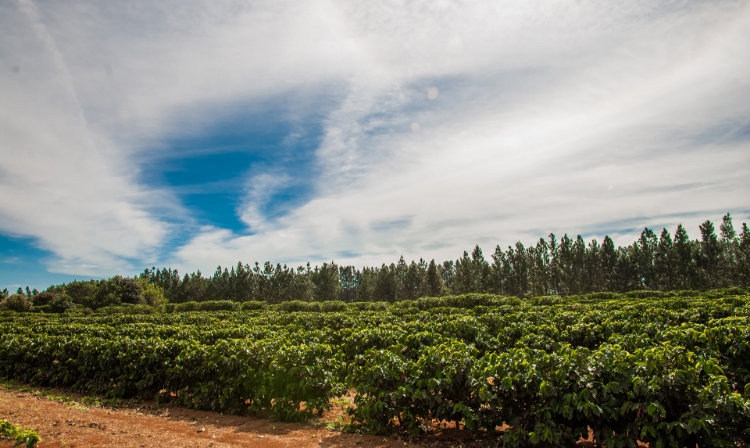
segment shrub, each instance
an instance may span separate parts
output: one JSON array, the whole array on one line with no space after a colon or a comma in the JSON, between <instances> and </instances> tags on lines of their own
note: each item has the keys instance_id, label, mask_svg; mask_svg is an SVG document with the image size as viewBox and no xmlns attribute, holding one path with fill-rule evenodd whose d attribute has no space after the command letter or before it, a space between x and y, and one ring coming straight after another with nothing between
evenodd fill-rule
<instances>
[{"instance_id":1,"label":"shrub","mask_svg":"<svg viewBox=\"0 0 750 448\"><path fill-rule=\"evenodd\" d=\"M51 301L57 297L57 294L51 291L44 291L33 296L32 299L34 308L45 305L49 305Z\"/></svg>"},{"instance_id":2,"label":"shrub","mask_svg":"<svg viewBox=\"0 0 750 448\"><path fill-rule=\"evenodd\" d=\"M266 309L265 308L269 305L265 302L261 301L249 301L241 304L241 310L245 311Z\"/></svg>"},{"instance_id":3,"label":"shrub","mask_svg":"<svg viewBox=\"0 0 750 448\"><path fill-rule=\"evenodd\" d=\"M26 296L22 294L14 294L7 297L0 302L0 307L9 310L19 312L27 312L31 311L33 305L31 300Z\"/></svg>"},{"instance_id":4,"label":"shrub","mask_svg":"<svg viewBox=\"0 0 750 448\"><path fill-rule=\"evenodd\" d=\"M98 283L96 293L88 305L92 308L95 309L107 306L118 305L122 303L138 304L144 302L142 297L143 289L141 285L137 280L120 276L116 276L107 280L103 280Z\"/></svg>"},{"instance_id":5,"label":"shrub","mask_svg":"<svg viewBox=\"0 0 750 448\"><path fill-rule=\"evenodd\" d=\"M558 304L562 302L562 299L558 296L538 296L540 297L535 297L529 300L532 305L537 306L545 306Z\"/></svg>"},{"instance_id":6,"label":"shrub","mask_svg":"<svg viewBox=\"0 0 750 448\"><path fill-rule=\"evenodd\" d=\"M10 439L15 442L13 446L15 447L24 445L28 448L33 448L42 440L38 433L31 429L20 428L12 424L6 420L0 420L0 438L5 438Z\"/></svg>"},{"instance_id":7,"label":"shrub","mask_svg":"<svg viewBox=\"0 0 750 448\"><path fill-rule=\"evenodd\" d=\"M151 306L142 304L137 304L135 305L129 304L125 305L113 306L105 307L101 308L96 311L99 314L107 315L122 314L126 314L130 315L137 314L151 314L156 313L157 309Z\"/></svg>"},{"instance_id":8,"label":"shrub","mask_svg":"<svg viewBox=\"0 0 750 448\"><path fill-rule=\"evenodd\" d=\"M298 300L293 300L291 301L283 302L277 306L280 310L288 312L303 312L320 311L320 304L316 302L306 302Z\"/></svg>"},{"instance_id":9,"label":"shrub","mask_svg":"<svg viewBox=\"0 0 750 448\"><path fill-rule=\"evenodd\" d=\"M356 310L361 311L385 311L387 308L387 304L384 302L355 302L347 304L347 306Z\"/></svg>"},{"instance_id":10,"label":"shrub","mask_svg":"<svg viewBox=\"0 0 750 448\"><path fill-rule=\"evenodd\" d=\"M197 302L193 301L176 304L169 304L165 307L165 311L170 312L206 311L231 311L240 309L240 304L232 301L225 300L221 301L213 301Z\"/></svg>"},{"instance_id":11,"label":"shrub","mask_svg":"<svg viewBox=\"0 0 750 448\"><path fill-rule=\"evenodd\" d=\"M171 311L175 312L179 312L198 311L198 302L192 301L187 302L175 304L171 307Z\"/></svg>"},{"instance_id":12,"label":"shrub","mask_svg":"<svg viewBox=\"0 0 750 448\"><path fill-rule=\"evenodd\" d=\"M74 305L74 306L64 311L63 315L70 316L88 316L94 313L94 312L91 308L83 307L79 305Z\"/></svg>"},{"instance_id":13,"label":"shrub","mask_svg":"<svg viewBox=\"0 0 750 448\"><path fill-rule=\"evenodd\" d=\"M338 301L328 301L320 302L320 307L321 311L326 312L333 312L346 311L347 307L345 302L336 300Z\"/></svg>"},{"instance_id":14,"label":"shrub","mask_svg":"<svg viewBox=\"0 0 750 448\"><path fill-rule=\"evenodd\" d=\"M212 301L198 302L198 311L231 311L240 309L240 305L239 303L227 300L221 300L217 301Z\"/></svg>"},{"instance_id":15,"label":"shrub","mask_svg":"<svg viewBox=\"0 0 750 448\"><path fill-rule=\"evenodd\" d=\"M33 312L42 313L51 313L53 312L50 305L43 305L39 306L33 306L32 310Z\"/></svg>"},{"instance_id":16,"label":"shrub","mask_svg":"<svg viewBox=\"0 0 750 448\"><path fill-rule=\"evenodd\" d=\"M142 289L141 298L140 302L153 307L160 306L166 303L164 292L162 288L154 284L150 283L144 279L137 279L138 283L140 284Z\"/></svg>"},{"instance_id":17,"label":"shrub","mask_svg":"<svg viewBox=\"0 0 750 448\"><path fill-rule=\"evenodd\" d=\"M73 299L64 293L55 296L49 303L50 311L57 313L62 313L69 309L74 307Z\"/></svg>"},{"instance_id":18,"label":"shrub","mask_svg":"<svg viewBox=\"0 0 750 448\"><path fill-rule=\"evenodd\" d=\"M93 298L97 291L97 285L95 281L91 280L92 281L74 281L64 286L65 293L71 297L74 303L84 305L89 303Z\"/></svg>"},{"instance_id":19,"label":"shrub","mask_svg":"<svg viewBox=\"0 0 750 448\"><path fill-rule=\"evenodd\" d=\"M623 294L624 297L631 298L643 299L660 298L668 296L669 294L661 291L647 290L633 290L635 291L630 291Z\"/></svg>"}]
</instances>

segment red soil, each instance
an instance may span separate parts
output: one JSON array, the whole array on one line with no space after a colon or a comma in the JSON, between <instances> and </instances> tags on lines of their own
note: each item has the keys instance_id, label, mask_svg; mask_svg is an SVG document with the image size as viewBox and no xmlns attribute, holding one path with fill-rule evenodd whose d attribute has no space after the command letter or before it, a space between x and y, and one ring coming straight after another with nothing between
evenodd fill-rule
<instances>
[{"instance_id":1,"label":"red soil","mask_svg":"<svg viewBox=\"0 0 750 448\"><path fill-rule=\"evenodd\" d=\"M304 447L353 447L357 448L430 446L443 448L476 447L486 446L489 441L473 439L470 433L449 427L413 441L390 437L348 434L326 429L327 423L343 420L347 405L352 403L352 395L336 402L333 408L318 421L306 423L281 423L253 417L223 415L219 413L164 406L156 407L151 402L124 408L86 407L79 401L53 399L37 392L22 392L0 386L0 417L16 425L35 429L44 440L37 447L132 447L136 448L167 447L257 447L261 448ZM590 440L577 443L580 448L596 446ZM10 448L13 444L0 439L0 448ZM640 442L638 447L648 447Z\"/></svg>"},{"instance_id":2,"label":"red soil","mask_svg":"<svg viewBox=\"0 0 750 448\"><path fill-rule=\"evenodd\" d=\"M112 409L65 403L36 394L16 391L0 387L0 419L5 419L18 426L28 427L37 431L43 439L38 448L57 446L74 447L258 447L276 448L287 447L360 447L364 448L418 446L398 439L340 433L310 424L280 423L254 417L226 416L212 412L197 411L174 407L161 407L158 412L146 405L140 408ZM330 421L342 413L341 406L329 415L324 419ZM13 445L6 441L0 441L0 448L9 448Z\"/></svg>"}]
</instances>

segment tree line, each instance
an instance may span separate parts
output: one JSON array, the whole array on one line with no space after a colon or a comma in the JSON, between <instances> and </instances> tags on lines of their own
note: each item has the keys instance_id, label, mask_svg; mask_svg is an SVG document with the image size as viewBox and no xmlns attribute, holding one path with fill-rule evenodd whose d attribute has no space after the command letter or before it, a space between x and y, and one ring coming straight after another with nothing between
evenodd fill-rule
<instances>
[{"instance_id":1,"label":"tree line","mask_svg":"<svg viewBox=\"0 0 750 448\"><path fill-rule=\"evenodd\" d=\"M198 271L181 276L175 268L148 268L134 278L114 277L107 280L76 282L52 286L42 293L19 288L15 296L22 295L35 305L49 305L64 308L70 303L95 308L123 303L141 303L155 305L165 301L176 303L224 300L237 302L260 301L279 303L293 300L310 301L378 301L393 302L427 296L470 293L489 293L522 297L552 295L569 295L596 292L625 292L635 290L699 290L750 285L750 231L744 222L738 235L734 228L729 212L723 218L717 233L713 223L707 220L699 226L700 239L691 239L683 226L679 224L673 235L664 228L659 235L647 227L631 245L617 247L609 236L587 242L579 235L573 239L566 234L559 240L553 233L528 246L520 242L505 249L498 246L488 258L478 245L469 253L465 251L460 258L439 263L422 259L408 263L402 257L395 263L373 267L338 266L334 261L313 267L309 265L295 267L267 262L219 268L209 277ZM5 289L2 296L10 296Z\"/></svg>"}]
</instances>

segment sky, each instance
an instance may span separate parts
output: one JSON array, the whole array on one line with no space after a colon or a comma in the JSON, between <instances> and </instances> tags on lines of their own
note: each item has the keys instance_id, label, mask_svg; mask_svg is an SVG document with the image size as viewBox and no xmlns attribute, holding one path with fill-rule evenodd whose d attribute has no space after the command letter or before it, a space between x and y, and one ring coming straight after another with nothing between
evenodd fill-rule
<instances>
[{"instance_id":1,"label":"sky","mask_svg":"<svg viewBox=\"0 0 750 448\"><path fill-rule=\"evenodd\" d=\"M480 1L335 1L135 0L127 2L87 1L1 0L0 15L0 287L44 287L69 280L135 274L150 266L177 268L182 273L265 260L293 265L330 261L362 267L413 259L455 259L478 243L486 254L519 241L529 245L552 232L600 239L608 233L619 244L630 244L645 227L673 230L681 222L695 239L700 222L732 213L736 229L750 217L750 1Z\"/></svg>"}]
</instances>

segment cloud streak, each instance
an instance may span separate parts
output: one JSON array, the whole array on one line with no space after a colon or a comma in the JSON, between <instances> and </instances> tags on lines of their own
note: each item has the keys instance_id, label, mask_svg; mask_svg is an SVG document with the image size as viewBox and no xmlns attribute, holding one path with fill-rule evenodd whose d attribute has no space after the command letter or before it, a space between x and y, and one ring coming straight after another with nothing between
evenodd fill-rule
<instances>
[{"instance_id":1,"label":"cloud streak","mask_svg":"<svg viewBox=\"0 0 750 448\"><path fill-rule=\"evenodd\" d=\"M3 70L0 74L0 94L4 106L0 112L0 147L3 151L0 172L0 230L13 236L36 237L39 245L53 252L56 256L50 263L50 269L56 272L95 273L94 263L106 272L128 268L130 259L148 258L167 231L167 225L151 217L147 210L152 200L128 175L128 163L99 136L89 131L89 124L79 102L70 74L53 38L39 19L36 8L29 0L19 1L16 8L5 5L1 14L3 28L15 38L4 40L0 52L3 60L18 60L19 71Z\"/></svg>"},{"instance_id":2,"label":"cloud streak","mask_svg":"<svg viewBox=\"0 0 750 448\"><path fill-rule=\"evenodd\" d=\"M331 260L378 265L398 257L452 259L478 242L486 247L531 241L550 232L580 232L593 237L612 231L623 244L634 236L618 224L639 217L632 227L685 224L694 228L700 219L720 217L727 209L747 219L750 165L748 55L743 45L750 37L750 6L743 2L601 2L596 4L560 2L336 2L135 1L127 6L95 1L75 1L72 5L26 0L0 6L0 95L9 106L0 111L0 219L0 232L33 238L57 256L48 266L55 272L112 274L141 263L158 262L190 270L253 260L299 263ZM260 163L248 168L244 184L217 178L210 188L236 188L243 231L199 224L179 198L181 188L150 184L137 174L150 163L165 163L163 141L200 135L241 106L281 100L310 115L321 104L312 97L329 99L319 118L322 135L309 164L296 170ZM306 201L279 206L279 196L295 188ZM280 149L268 157L295 157ZM284 146L300 136L291 131Z\"/></svg>"},{"instance_id":3,"label":"cloud streak","mask_svg":"<svg viewBox=\"0 0 750 448\"><path fill-rule=\"evenodd\" d=\"M497 26L479 27L479 35L472 33L473 20L459 21L428 28L406 26L406 22L438 24L437 18L422 10L392 22L392 10L382 13L387 20L377 21L377 11L362 14L360 42L370 43L365 54L374 54L374 77L352 80L352 93L329 118L326 136L317 154L326 168L319 184L319 196L261 235L228 237L216 247L216 256L209 257L198 239L176 253L187 267L192 260L209 258L216 263L228 258L290 259L352 253L344 262L376 264L399 256L450 258L477 242L494 246L556 233L597 228L596 237L613 231L620 243L627 243L638 230L622 233L608 222L640 216L642 225L696 225L699 219L720 217L722 209L746 211L748 141L724 142L727 125L733 131L746 125L748 84L739 81L749 64L739 45L747 34L748 11L729 4L718 7L701 4L657 12L641 3L623 12L618 5L598 11L529 11L518 5L517 15L531 19L518 29L514 13L484 18ZM397 222L405 214L415 218L396 232L380 233L381 222ZM428 102L430 84L444 84L439 102ZM453 60L443 57L452 43L461 42L461 55ZM526 229L539 229L540 224L548 225L541 234L529 235ZM420 133L407 132L411 122L420 122ZM451 29L459 38L440 41ZM713 136L705 143L695 143L701 134ZM407 35L415 28L421 35ZM500 29L495 37L485 34Z\"/></svg>"}]
</instances>

